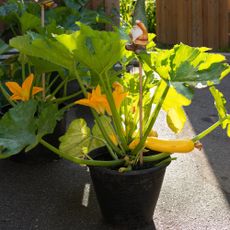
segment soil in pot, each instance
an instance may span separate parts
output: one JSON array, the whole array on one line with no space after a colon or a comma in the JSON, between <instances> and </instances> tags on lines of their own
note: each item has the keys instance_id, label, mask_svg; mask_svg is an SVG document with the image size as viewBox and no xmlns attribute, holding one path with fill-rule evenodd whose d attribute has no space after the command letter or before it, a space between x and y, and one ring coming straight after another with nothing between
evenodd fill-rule
<instances>
[{"instance_id":1,"label":"soil in pot","mask_svg":"<svg viewBox=\"0 0 230 230\"><path fill-rule=\"evenodd\" d=\"M126 226L130 229L147 225L152 225L154 230L153 216L154 212L161 188L166 168L168 165L156 167L148 166L148 168L135 170L124 173L120 173L117 171L112 169L101 167L94 167L90 166L90 172L94 187L101 211L105 221L113 225ZM102 148L96 152L102 152L107 151Z\"/></svg>"}]
</instances>

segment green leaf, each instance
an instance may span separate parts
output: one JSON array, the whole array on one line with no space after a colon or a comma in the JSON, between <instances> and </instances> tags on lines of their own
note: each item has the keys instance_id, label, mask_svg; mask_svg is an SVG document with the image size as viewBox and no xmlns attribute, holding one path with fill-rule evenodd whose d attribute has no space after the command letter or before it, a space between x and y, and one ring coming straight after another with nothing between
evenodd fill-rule
<instances>
[{"instance_id":1,"label":"green leaf","mask_svg":"<svg viewBox=\"0 0 230 230\"><path fill-rule=\"evenodd\" d=\"M209 81L213 82L214 84L218 84L223 77L228 73L229 65L223 62L225 61L225 56L218 54L206 53L207 48L196 48L188 46L183 44L178 44L180 45L175 45L172 49L168 50L159 50L151 55L152 63L152 68L159 74L161 78L167 80L181 93L188 98L191 99L192 94L191 87L206 87ZM188 90L185 90L187 86Z\"/></svg>"},{"instance_id":2,"label":"green leaf","mask_svg":"<svg viewBox=\"0 0 230 230\"><path fill-rule=\"evenodd\" d=\"M9 4L5 4L1 6L0 7L0 18L3 18L9 16L11 14L15 14L15 10L18 14L18 4L14 3L7 3Z\"/></svg>"},{"instance_id":3,"label":"green leaf","mask_svg":"<svg viewBox=\"0 0 230 230\"><path fill-rule=\"evenodd\" d=\"M64 69L58 65L52 63L47 61L40 58L34 57L28 57L28 62L34 66L35 70L36 73L40 74L44 73L48 73L56 71L60 73L64 73L63 72Z\"/></svg>"},{"instance_id":4,"label":"green leaf","mask_svg":"<svg viewBox=\"0 0 230 230\"><path fill-rule=\"evenodd\" d=\"M4 115L0 121L0 145L2 150L0 153L0 159L5 158L18 153L22 150L29 145L33 145L36 141L36 137L35 133L36 127L36 122L34 118L35 113L37 108L37 102L33 100L23 103L18 103L15 107L11 109Z\"/></svg>"},{"instance_id":5,"label":"green leaf","mask_svg":"<svg viewBox=\"0 0 230 230\"><path fill-rule=\"evenodd\" d=\"M27 35L23 36L18 36L10 40L10 45L25 54L34 57L38 57L65 68L71 71L73 70L73 57L71 54L63 45L56 41L54 41L50 39L49 40L41 37L37 38L35 36L34 40L30 35Z\"/></svg>"},{"instance_id":6,"label":"green leaf","mask_svg":"<svg viewBox=\"0 0 230 230\"><path fill-rule=\"evenodd\" d=\"M38 30L41 26L41 22L40 18L39 18L36 16L27 12L25 12L19 19L19 20L21 24L21 29L23 34L27 32L26 31L34 29L38 31Z\"/></svg>"},{"instance_id":7,"label":"green leaf","mask_svg":"<svg viewBox=\"0 0 230 230\"><path fill-rule=\"evenodd\" d=\"M37 121L37 125L38 129L37 134L38 137L41 137L47 134L53 133L54 129L56 125L56 121L60 119L60 115L58 110L58 106L56 104L44 102L41 102L41 105L39 105L41 111L39 112L39 116Z\"/></svg>"},{"instance_id":8,"label":"green leaf","mask_svg":"<svg viewBox=\"0 0 230 230\"><path fill-rule=\"evenodd\" d=\"M38 102L34 100L30 100L26 102L19 102L16 106L12 108L4 115L0 121L0 148L1 146L0 159L5 158L18 153L25 149L26 152L33 148L37 145L40 138L47 134L53 133L54 129L56 125L56 121L60 119L60 114L57 105L55 104L44 102Z\"/></svg>"},{"instance_id":9,"label":"green leaf","mask_svg":"<svg viewBox=\"0 0 230 230\"><path fill-rule=\"evenodd\" d=\"M60 147L59 146L61 152L65 155L66 154L77 157L82 158L84 158L88 152L92 151L94 149L104 145L102 141L98 142L95 142L93 137L90 132L90 128L87 125L84 119L74 119L76 120L72 121L65 135L59 138L60 142L61 142Z\"/></svg>"},{"instance_id":10,"label":"green leaf","mask_svg":"<svg viewBox=\"0 0 230 230\"><path fill-rule=\"evenodd\" d=\"M219 118L222 119L226 117L227 115L227 111L225 106L226 104L226 100L221 92L213 86L212 85L209 89L214 99L214 103L218 113ZM223 122L222 127L225 129L228 123L228 121L224 121L226 122Z\"/></svg>"},{"instance_id":11,"label":"green leaf","mask_svg":"<svg viewBox=\"0 0 230 230\"><path fill-rule=\"evenodd\" d=\"M58 110L58 106L55 104L44 102L40 102L38 105L37 117L36 122L36 142L32 145L28 146L25 150L26 152L30 150L36 146L41 138L46 135L49 134L53 133L55 128L57 124L57 120L61 119L60 118L60 115Z\"/></svg>"},{"instance_id":12,"label":"green leaf","mask_svg":"<svg viewBox=\"0 0 230 230\"><path fill-rule=\"evenodd\" d=\"M226 100L223 94L217 89L213 86L212 85L209 89L214 99L214 103L218 113L219 119L225 119L222 123L222 128L225 129L226 129L227 134L230 138L230 116L228 113L227 115L227 110L225 104L226 106Z\"/></svg>"},{"instance_id":13,"label":"green leaf","mask_svg":"<svg viewBox=\"0 0 230 230\"><path fill-rule=\"evenodd\" d=\"M87 154L92 151L92 150L106 145L105 139L104 138L97 124L93 125L92 132L90 132L90 128L87 125L86 121L83 119L74 119L76 120L72 121L65 135L59 138L59 139L61 143L59 148L64 155L66 154L80 158L83 158L88 157ZM114 131L111 124L111 120L109 117L105 116L100 116L99 118L104 127L106 131L108 136L113 140L114 135Z\"/></svg>"},{"instance_id":14,"label":"green leaf","mask_svg":"<svg viewBox=\"0 0 230 230\"><path fill-rule=\"evenodd\" d=\"M121 59L121 55L124 48L124 42L120 38L120 34L117 32L109 32L93 30L88 26L79 23L80 29L81 30L69 35L67 34L60 35L55 38L62 44L71 52L73 52L75 58L91 70L99 74L103 72L108 70Z\"/></svg>"},{"instance_id":15,"label":"green leaf","mask_svg":"<svg viewBox=\"0 0 230 230\"><path fill-rule=\"evenodd\" d=\"M7 51L8 49L9 51L9 46L2 40L0 38L0 54L1 54Z\"/></svg>"}]
</instances>

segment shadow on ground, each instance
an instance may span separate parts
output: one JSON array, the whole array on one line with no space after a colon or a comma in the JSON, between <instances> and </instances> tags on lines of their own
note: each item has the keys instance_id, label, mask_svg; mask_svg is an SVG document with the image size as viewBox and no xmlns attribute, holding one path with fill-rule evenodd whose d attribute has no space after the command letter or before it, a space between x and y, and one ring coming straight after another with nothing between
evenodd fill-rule
<instances>
[{"instance_id":1,"label":"shadow on ground","mask_svg":"<svg viewBox=\"0 0 230 230\"><path fill-rule=\"evenodd\" d=\"M226 198L230 205L230 139L227 135L225 130L220 127L219 126L216 130L207 136L201 141L203 145L207 158L211 167ZM194 98L193 102L189 108L186 108L186 112L188 116L190 122L196 134L197 134L204 130L210 126L218 120L218 116L215 108L213 103L213 99L208 89L200 89L202 90L197 90ZM224 93L228 103L228 112L230 112L230 78L228 75L222 82L221 86L216 87L221 90L220 91Z\"/></svg>"}]
</instances>

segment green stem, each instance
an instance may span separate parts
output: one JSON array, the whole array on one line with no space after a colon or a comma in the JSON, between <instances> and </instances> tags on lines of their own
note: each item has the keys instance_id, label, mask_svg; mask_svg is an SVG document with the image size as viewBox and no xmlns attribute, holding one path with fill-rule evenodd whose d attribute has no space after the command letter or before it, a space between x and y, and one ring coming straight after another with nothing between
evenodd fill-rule
<instances>
[{"instance_id":1,"label":"green stem","mask_svg":"<svg viewBox=\"0 0 230 230\"><path fill-rule=\"evenodd\" d=\"M211 126L194 137L192 139L193 142L195 142L203 138L207 135L213 131L219 126L227 119L228 119L228 116L225 116L225 117L219 120Z\"/></svg>"},{"instance_id":2,"label":"green stem","mask_svg":"<svg viewBox=\"0 0 230 230\"><path fill-rule=\"evenodd\" d=\"M178 158L168 158L164 160L163 160L155 165L156 166L168 165L172 160L176 160Z\"/></svg>"},{"instance_id":3,"label":"green stem","mask_svg":"<svg viewBox=\"0 0 230 230\"><path fill-rule=\"evenodd\" d=\"M104 143L106 146L110 154L113 158L114 160L118 160L118 158L116 154L114 154L112 149L111 148L104 139L96 137L97 136L94 136L92 137Z\"/></svg>"},{"instance_id":4,"label":"green stem","mask_svg":"<svg viewBox=\"0 0 230 230\"><path fill-rule=\"evenodd\" d=\"M73 162L79 164L84 164L90 166L94 166L111 167L120 166L124 164L125 162L125 160L115 160L107 161L91 160L87 160L76 157L63 153L58 149L44 140L42 139L41 138L39 142L44 146L50 150L54 153L65 159Z\"/></svg>"},{"instance_id":5,"label":"green stem","mask_svg":"<svg viewBox=\"0 0 230 230\"><path fill-rule=\"evenodd\" d=\"M57 86L59 87L55 87L57 88L49 95L49 99L46 101L49 101L53 99L58 91L62 88L65 83L65 81L63 81Z\"/></svg>"},{"instance_id":6,"label":"green stem","mask_svg":"<svg viewBox=\"0 0 230 230\"><path fill-rule=\"evenodd\" d=\"M64 88L63 93L62 97L63 96L66 96L67 94L68 85L68 81L65 81L64 87L62 88Z\"/></svg>"},{"instance_id":7,"label":"green stem","mask_svg":"<svg viewBox=\"0 0 230 230\"><path fill-rule=\"evenodd\" d=\"M54 99L53 101L57 103L61 103L65 101L73 98L78 96L83 92L81 91L78 92L65 97L57 98L59 99Z\"/></svg>"},{"instance_id":8,"label":"green stem","mask_svg":"<svg viewBox=\"0 0 230 230\"><path fill-rule=\"evenodd\" d=\"M155 155L149 156L144 156L143 158L144 162L148 162L157 161L165 158L170 156L172 154L170 153L160 153Z\"/></svg>"},{"instance_id":9,"label":"green stem","mask_svg":"<svg viewBox=\"0 0 230 230\"><path fill-rule=\"evenodd\" d=\"M46 94L46 77L45 73L42 73L42 77L41 75L42 81L42 87L43 89L42 94L43 100L45 100Z\"/></svg>"},{"instance_id":10,"label":"green stem","mask_svg":"<svg viewBox=\"0 0 230 230\"><path fill-rule=\"evenodd\" d=\"M0 82L0 88L2 92L2 93L6 99L9 103L10 104L13 106L17 105L10 99L10 96L4 88Z\"/></svg>"},{"instance_id":11,"label":"green stem","mask_svg":"<svg viewBox=\"0 0 230 230\"><path fill-rule=\"evenodd\" d=\"M11 25L10 24L10 28L12 32L15 37L18 35L13 26Z\"/></svg>"},{"instance_id":12,"label":"green stem","mask_svg":"<svg viewBox=\"0 0 230 230\"><path fill-rule=\"evenodd\" d=\"M49 81L50 83L49 84L47 87L46 91L49 92L54 83L58 80L58 76L54 77L55 78L50 82L50 81L50 77L49 79L48 83Z\"/></svg>"},{"instance_id":13,"label":"green stem","mask_svg":"<svg viewBox=\"0 0 230 230\"><path fill-rule=\"evenodd\" d=\"M31 66L32 65L28 64L28 73L31 73Z\"/></svg>"},{"instance_id":14,"label":"green stem","mask_svg":"<svg viewBox=\"0 0 230 230\"><path fill-rule=\"evenodd\" d=\"M25 64L24 63L23 64L21 64L21 68L22 68L22 79L24 81L26 77L26 74L25 74ZM23 55L24 56L24 55ZM23 58L24 58L24 57Z\"/></svg>"},{"instance_id":15,"label":"green stem","mask_svg":"<svg viewBox=\"0 0 230 230\"><path fill-rule=\"evenodd\" d=\"M158 103L157 103L152 116L151 115L150 121L144 134L142 139L141 139L139 143L133 151L133 155L136 155L138 158L138 156L140 152L143 148L145 142L150 132L151 131L154 124L162 106L165 99L169 90L170 86L167 84L166 88L164 90L160 99Z\"/></svg>"},{"instance_id":16,"label":"green stem","mask_svg":"<svg viewBox=\"0 0 230 230\"><path fill-rule=\"evenodd\" d=\"M104 90L105 90L106 97L110 106L111 111L112 113L112 117L114 121L114 126L116 130L116 132L118 136L121 143L121 147L125 150L128 150L128 146L124 134L121 119L117 111L112 93L111 87L109 79L107 72L105 72L105 80L106 78L107 88L104 82L104 78L101 77L103 76L99 74L100 81L102 85Z\"/></svg>"},{"instance_id":17,"label":"green stem","mask_svg":"<svg viewBox=\"0 0 230 230\"><path fill-rule=\"evenodd\" d=\"M152 105L154 102L156 96L158 92L161 81L159 81L154 92L154 94L151 99L148 107L145 112L145 115L144 120L146 121L145 124L146 124L150 116L151 112ZM145 128L146 130L146 127Z\"/></svg>"},{"instance_id":18,"label":"green stem","mask_svg":"<svg viewBox=\"0 0 230 230\"><path fill-rule=\"evenodd\" d=\"M63 111L64 112L75 105L76 105L74 101L73 103L71 103L67 105L60 109L60 111Z\"/></svg>"}]
</instances>

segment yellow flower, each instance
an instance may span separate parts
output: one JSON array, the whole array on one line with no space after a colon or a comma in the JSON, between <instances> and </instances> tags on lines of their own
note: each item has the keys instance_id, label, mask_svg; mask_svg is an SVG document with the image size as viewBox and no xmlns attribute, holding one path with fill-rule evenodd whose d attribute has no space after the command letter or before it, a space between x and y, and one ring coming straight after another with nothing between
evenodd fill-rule
<instances>
[{"instance_id":1,"label":"yellow flower","mask_svg":"<svg viewBox=\"0 0 230 230\"><path fill-rule=\"evenodd\" d=\"M28 101L30 98L30 94L33 96L39 92L43 91L43 88L39 87L33 87L31 91L31 89L34 78L34 75L31 73L24 81L22 84L22 88L18 83L14 82L6 82L6 87L7 85L8 89L14 94L9 98L13 100L17 100Z\"/></svg>"},{"instance_id":2,"label":"yellow flower","mask_svg":"<svg viewBox=\"0 0 230 230\"><path fill-rule=\"evenodd\" d=\"M100 114L104 114L105 110L107 111L108 107L108 103L105 95L103 94L101 94L101 89L99 85L95 88L97 89L92 90L92 93L88 93L88 94L87 98L83 99L81 99L75 102L76 104L80 104L83 105L88 106L94 109Z\"/></svg>"}]
</instances>

